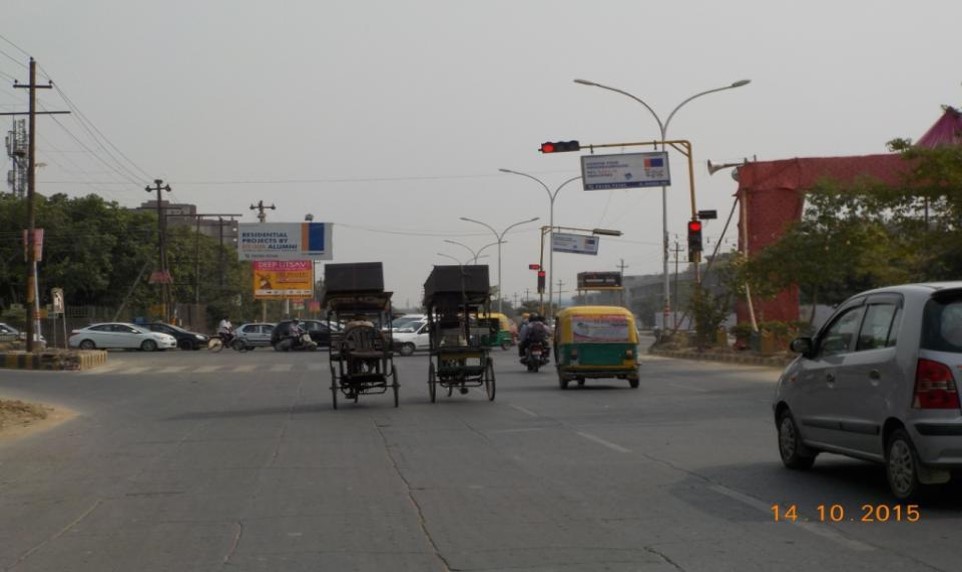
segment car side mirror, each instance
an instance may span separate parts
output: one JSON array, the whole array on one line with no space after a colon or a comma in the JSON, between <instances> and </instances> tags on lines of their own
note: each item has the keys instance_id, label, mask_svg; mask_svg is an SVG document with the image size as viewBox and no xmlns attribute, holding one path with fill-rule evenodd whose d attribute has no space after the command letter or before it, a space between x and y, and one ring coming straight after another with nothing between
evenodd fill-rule
<instances>
[{"instance_id":1,"label":"car side mirror","mask_svg":"<svg viewBox=\"0 0 962 572\"><path fill-rule=\"evenodd\" d=\"M800 337L793 340L790 344L790 349L795 352L801 354L806 357L811 357L814 347L814 343L811 337Z\"/></svg>"}]
</instances>

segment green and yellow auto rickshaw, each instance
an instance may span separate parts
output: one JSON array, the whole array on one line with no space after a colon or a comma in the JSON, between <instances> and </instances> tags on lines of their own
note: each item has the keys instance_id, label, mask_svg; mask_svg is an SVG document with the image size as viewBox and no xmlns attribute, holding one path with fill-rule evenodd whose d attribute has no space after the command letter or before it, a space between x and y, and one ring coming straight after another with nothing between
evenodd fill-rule
<instances>
[{"instance_id":1,"label":"green and yellow auto rickshaw","mask_svg":"<svg viewBox=\"0 0 962 572\"><path fill-rule=\"evenodd\" d=\"M488 347L500 347L505 350L511 347L515 343L514 336L512 332L512 321L505 314L496 312L478 314L479 321L483 321L491 324L491 328L492 334L484 338L484 344Z\"/></svg>"},{"instance_id":2,"label":"green and yellow auto rickshaw","mask_svg":"<svg viewBox=\"0 0 962 572\"><path fill-rule=\"evenodd\" d=\"M560 388L566 389L571 380L582 386L587 378L608 378L627 379L631 388L639 387L638 350L638 334L633 314L624 308L613 306L581 306L565 308L556 314L556 326L554 336L554 352Z\"/></svg>"}]
</instances>

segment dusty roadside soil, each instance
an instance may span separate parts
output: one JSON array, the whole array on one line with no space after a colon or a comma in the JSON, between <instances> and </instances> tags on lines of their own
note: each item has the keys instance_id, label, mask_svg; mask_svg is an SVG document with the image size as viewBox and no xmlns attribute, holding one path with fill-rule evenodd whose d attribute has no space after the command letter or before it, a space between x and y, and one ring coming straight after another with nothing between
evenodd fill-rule
<instances>
[{"instance_id":1,"label":"dusty roadside soil","mask_svg":"<svg viewBox=\"0 0 962 572\"><path fill-rule=\"evenodd\" d=\"M52 427L71 418L74 414L69 410L15 400L0 399L0 442L23 436L30 433Z\"/></svg>"}]
</instances>

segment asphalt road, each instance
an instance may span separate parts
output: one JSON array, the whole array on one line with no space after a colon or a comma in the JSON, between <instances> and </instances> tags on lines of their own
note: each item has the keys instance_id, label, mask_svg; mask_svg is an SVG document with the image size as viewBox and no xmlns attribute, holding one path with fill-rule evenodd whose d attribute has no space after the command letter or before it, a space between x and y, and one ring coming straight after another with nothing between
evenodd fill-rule
<instances>
[{"instance_id":1,"label":"asphalt road","mask_svg":"<svg viewBox=\"0 0 962 572\"><path fill-rule=\"evenodd\" d=\"M85 372L1 372L0 395L60 404L76 411L78 417L49 431L0 445L0 571L167 571L470 570L585 571L960 570L958 543L962 529L962 486L944 487L918 508L917 522L908 522L907 507L894 508L880 466L822 455L811 473L789 472L779 464L769 402L777 370L645 357L639 390L619 380L560 391L552 367L537 374L526 373L512 352L495 351L498 396L490 403L480 390L428 402L426 355L395 359L402 385L399 409L389 395L367 396L332 411L326 352L285 354L260 349L251 353L222 352L111 353L107 368ZM862 522L866 511L880 517L885 510L889 522ZM786 518L793 505L797 520Z\"/></svg>"}]
</instances>

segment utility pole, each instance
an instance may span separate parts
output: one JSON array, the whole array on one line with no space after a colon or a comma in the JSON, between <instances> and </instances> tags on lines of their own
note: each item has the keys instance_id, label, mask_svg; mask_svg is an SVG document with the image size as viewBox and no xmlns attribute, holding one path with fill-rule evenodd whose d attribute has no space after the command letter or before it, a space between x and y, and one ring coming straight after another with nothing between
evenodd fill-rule
<instances>
[{"instance_id":1,"label":"utility pole","mask_svg":"<svg viewBox=\"0 0 962 572\"><path fill-rule=\"evenodd\" d=\"M258 210L257 216L260 224L264 224L266 221L266 215L265 210L268 209L275 210L276 208L273 203L269 206L265 206L263 200L259 200L257 205L251 205L249 210ZM262 313L261 322L267 322L267 315L266 300L261 299L261 306ZM285 300L284 309L285 319L289 313L289 300Z\"/></svg>"},{"instance_id":2,"label":"utility pole","mask_svg":"<svg viewBox=\"0 0 962 572\"><path fill-rule=\"evenodd\" d=\"M169 184L162 186L163 180L155 178L154 183L155 187L147 186L144 190L149 193L156 191L157 195L158 239L158 271L152 274L151 281L161 283L161 309L162 321L168 322L170 315L169 311L170 295L169 285L171 280L166 261L166 215L162 199L162 191L172 192Z\"/></svg>"},{"instance_id":3,"label":"utility pole","mask_svg":"<svg viewBox=\"0 0 962 572\"><path fill-rule=\"evenodd\" d=\"M250 205L250 210L258 210L257 216L260 223L266 223L266 217L265 210L268 209L275 210L276 208L274 204L267 206L263 204L265 203L261 200L255 205Z\"/></svg>"},{"instance_id":4,"label":"utility pole","mask_svg":"<svg viewBox=\"0 0 962 572\"><path fill-rule=\"evenodd\" d=\"M35 337L39 339L40 323L38 272L38 250L42 250L42 243L38 244L38 238L35 226L36 220L35 172L36 162L36 114L59 114L70 113L66 111L57 111L37 112L36 107L36 89L52 89L52 81L45 85L36 85L36 61L30 57L29 68L29 85L23 85L15 80L13 87L29 89L29 117L27 162L27 228L24 245L27 263L26 280L26 299L28 303L28 318L26 322L26 348L29 353L35 350ZM23 112L5 112L0 115L23 115Z\"/></svg>"},{"instance_id":5,"label":"utility pole","mask_svg":"<svg viewBox=\"0 0 962 572\"><path fill-rule=\"evenodd\" d=\"M561 305L562 293L566 291L562 290L564 283L563 281L559 279L558 282L558 301L557 306L560 311ZM551 314L553 315L556 313L554 312Z\"/></svg>"},{"instance_id":6,"label":"utility pole","mask_svg":"<svg viewBox=\"0 0 962 572\"><path fill-rule=\"evenodd\" d=\"M674 299L677 307L678 304L678 283L679 261L681 249L679 242L676 239L674 248L675 257L674 288L673 300ZM673 319L673 329L677 329L678 326L677 321L677 311L675 311ZM667 329L667 323L663 328Z\"/></svg>"},{"instance_id":7,"label":"utility pole","mask_svg":"<svg viewBox=\"0 0 962 572\"><path fill-rule=\"evenodd\" d=\"M624 274L624 269L630 267L624 264L624 258L620 259L620 263L617 267L619 268L621 285L620 297L621 301L621 306L625 307L625 298L624 291L625 293Z\"/></svg>"}]
</instances>

